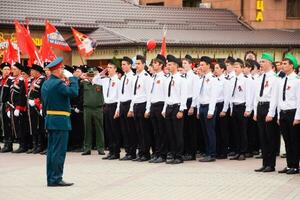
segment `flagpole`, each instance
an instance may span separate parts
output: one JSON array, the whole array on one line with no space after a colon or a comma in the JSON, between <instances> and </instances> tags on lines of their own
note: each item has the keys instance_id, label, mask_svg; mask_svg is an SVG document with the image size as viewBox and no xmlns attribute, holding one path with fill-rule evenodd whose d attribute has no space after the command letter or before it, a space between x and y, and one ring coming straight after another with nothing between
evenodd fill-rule
<instances>
[{"instance_id":1,"label":"flagpole","mask_svg":"<svg viewBox=\"0 0 300 200\"><path fill-rule=\"evenodd\" d=\"M82 61L82 65L85 65L84 61L80 53L79 53L81 61Z\"/></svg>"}]
</instances>

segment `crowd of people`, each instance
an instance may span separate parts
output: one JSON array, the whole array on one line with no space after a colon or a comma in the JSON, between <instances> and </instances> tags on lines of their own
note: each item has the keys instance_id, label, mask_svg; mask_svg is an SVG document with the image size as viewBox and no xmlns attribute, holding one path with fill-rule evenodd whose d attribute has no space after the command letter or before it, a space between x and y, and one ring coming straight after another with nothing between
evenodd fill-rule
<instances>
[{"instance_id":1,"label":"crowd of people","mask_svg":"<svg viewBox=\"0 0 300 200\"><path fill-rule=\"evenodd\" d=\"M218 159L225 159L242 161L255 155L263 160L261 168L256 169L257 172L275 172L276 158L280 152L281 134L285 143L287 166L278 173L299 174L300 136L300 78L298 74L298 63L296 57L289 53L285 54L282 60L276 62L270 53L264 52L259 61L229 57L222 62L203 55L197 63L189 54L181 60L172 55L163 56L159 54L146 67L146 58L141 55L136 55L135 62L129 57L123 57L120 71L116 62L112 59L105 68L83 66L65 66L64 70L78 78L78 96L71 99L71 111L70 115L72 127L69 137L69 150L80 152L84 155L90 155L94 147L100 155L105 155L102 159L113 160L157 163L178 164L188 161L196 160L196 154L202 154L200 162L212 162ZM50 75L49 69L33 63L30 68L17 63L12 66L8 63L1 63L2 75L0 79L0 95L1 117L4 146L0 152L47 154L47 133L44 119L47 114L57 115L44 110L41 95L41 88ZM16 140L19 144L19 148L13 151L13 144ZM125 148L125 156L120 158L121 147ZM65 85L69 84L68 78L64 77ZM106 147L110 153L105 156Z\"/></svg>"}]
</instances>

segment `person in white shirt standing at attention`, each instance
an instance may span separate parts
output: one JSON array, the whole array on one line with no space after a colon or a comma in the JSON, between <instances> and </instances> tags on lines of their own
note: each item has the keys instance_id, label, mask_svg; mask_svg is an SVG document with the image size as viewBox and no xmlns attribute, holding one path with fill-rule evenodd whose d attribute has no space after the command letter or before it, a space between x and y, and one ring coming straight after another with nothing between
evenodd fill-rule
<instances>
[{"instance_id":1,"label":"person in white shirt standing at attention","mask_svg":"<svg viewBox=\"0 0 300 200\"><path fill-rule=\"evenodd\" d=\"M277 102L276 102L278 90L277 88L279 79L275 73L272 69L272 63L274 59L272 55L268 53L263 53L260 62L261 69L263 73L256 81L256 86L254 104L254 115L253 119L258 122L257 123L259 130L260 139L262 150L263 162L261 168L254 170L257 172L270 172L275 171L276 157L277 138L278 138L276 129L278 129L276 112ZM271 101L272 99L273 95L275 101Z\"/></svg>"},{"instance_id":2,"label":"person in white shirt standing at attention","mask_svg":"<svg viewBox=\"0 0 300 200\"><path fill-rule=\"evenodd\" d=\"M120 81L117 110L115 115L115 119L116 118L120 117L120 125L123 138L123 141L126 154L123 158L119 160L124 161L135 159L136 157L137 139L135 126L133 116L133 112L129 112L130 106L132 100L133 94L133 88L134 84L133 80L134 78L134 74L131 69L133 62L131 58L124 56L122 60L121 66L124 73Z\"/></svg>"},{"instance_id":3,"label":"person in white shirt standing at attention","mask_svg":"<svg viewBox=\"0 0 300 200\"><path fill-rule=\"evenodd\" d=\"M129 115L133 114L135 124L137 133L138 145L139 152L137 158L132 160L142 162L150 160L150 156L151 130L151 123L149 119L144 117L144 112L145 114L146 108L150 108L150 97L152 82L151 77L145 70L145 59L142 55L137 55L135 64L136 68L136 74L133 79L133 95L128 114Z\"/></svg>"},{"instance_id":4,"label":"person in white shirt standing at attention","mask_svg":"<svg viewBox=\"0 0 300 200\"><path fill-rule=\"evenodd\" d=\"M158 54L156 58L153 61L153 67L154 73L153 73L151 90L150 101L150 107L146 110L145 114L145 118L150 118L153 127L154 133L154 137L155 147L154 154L153 158L148 162L152 163L161 163L166 161L166 159L168 148L168 140L166 132L165 121L162 115L162 111L164 106L164 102L167 95L164 87L167 77L164 73L163 70L166 64L166 60L164 56Z\"/></svg>"},{"instance_id":5,"label":"person in white shirt standing at attention","mask_svg":"<svg viewBox=\"0 0 300 200\"><path fill-rule=\"evenodd\" d=\"M216 77L212 73L213 66L212 65L212 61L210 57L204 56L200 58L200 67L203 73L203 75L200 81L200 88L198 91L199 96L198 97L199 102L200 106L199 111L199 115L201 126L202 132L204 136L205 148L205 158L198 160L201 162L211 162L215 161L216 153L216 134L215 130L216 112L216 107L217 97L219 93L218 83Z\"/></svg>"},{"instance_id":6,"label":"person in white shirt standing at attention","mask_svg":"<svg viewBox=\"0 0 300 200\"><path fill-rule=\"evenodd\" d=\"M285 56L282 62L283 67L283 71L286 76L282 79L280 81L278 89L278 103L279 123L280 129L283 135L285 143L286 153L287 167L280 171L278 173L295 174L299 174L299 155L300 137L299 133L300 115L300 79L295 72L294 69L298 69L298 62L296 58L292 54L288 53ZM275 95L272 99L277 97Z\"/></svg>"},{"instance_id":7,"label":"person in white shirt standing at attention","mask_svg":"<svg viewBox=\"0 0 300 200\"><path fill-rule=\"evenodd\" d=\"M184 142L183 139L183 113L186 108L187 94L186 79L178 73L178 69L180 62L176 57L172 55L167 55L167 66L172 74L167 78L165 86L165 91L167 94L162 114L165 118L165 121L168 135L168 139L170 143L170 158L165 162L168 164L178 164L183 163Z\"/></svg>"},{"instance_id":8,"label":"person in white shirt standing at attention","mask_svg":"<svg viewBox=\"0 0 300 200\"><path fill-rule=\"evenodd\" d=\"M233 134L234 134L237 147L236 151L236 155L230 158L230 160L245 160L245 154L247 150L247 120L246 118L250 116L252 109L251 107L252 103L252 91L251 86L247 80L247 77L243 73L244 63L241 59L237 58L234 64L235 74L236 72L236 77L232 81L234 82L232 91L231 96L232 96L231 101L231 112L233 123Z\"/></svg>"}]
</instances>

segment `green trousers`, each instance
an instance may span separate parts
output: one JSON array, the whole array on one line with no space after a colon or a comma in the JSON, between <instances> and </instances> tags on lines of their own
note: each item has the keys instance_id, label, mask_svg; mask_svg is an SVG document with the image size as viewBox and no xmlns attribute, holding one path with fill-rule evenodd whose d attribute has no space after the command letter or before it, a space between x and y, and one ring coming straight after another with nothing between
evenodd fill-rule
<instances>
[{"instance_id":1,"label":"green trousers","mask_svg":"<svg viewBox=\"0 0 300 200\"><path fill-rule=\"evenodd\" d=\"M94 108L84 107L84 125L85 131L84 146L84 150L87 151L92 149L92 134L95 129L96 143L96 147L98 151L103 151L104 149L104 136L103 117L103 109L102 107L98 108ZM94 130L93 126L94 124Z\"/></svg>"}]
</instances>

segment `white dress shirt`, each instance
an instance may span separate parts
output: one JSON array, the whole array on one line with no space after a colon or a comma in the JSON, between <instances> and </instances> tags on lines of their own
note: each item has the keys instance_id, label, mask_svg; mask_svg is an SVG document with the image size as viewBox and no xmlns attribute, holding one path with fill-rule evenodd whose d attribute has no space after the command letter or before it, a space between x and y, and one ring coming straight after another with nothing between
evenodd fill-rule
<instances>
[{"instance_id":1,"label":"white dress shirt","mask_svg":"<svg viewBox=\"0 0 300 200\"><path fill-rule=\"evenodd\" d=\"M224 89L224 104L222 112L227 112L227 111L229 107L232 96L232 91L234 86L234 82L231 80L235 79L236 76L234 71L231 72L225 76Z\"/></svg>"},{"instance_id":2,"label":"white dress shirt","mask_svg":"<svg viewBox=\"0 0 300 200\"><path fill-rule=\"evenodd\" d=\"M172 105L176 104L180 105L179 111L183 111L186 109L187 95L187 87L186 78L182 77L178 71L177 73L172 75L172 74L167 78L164 85L166 96L163 112L167 111L166 110L167 105ZM168 94L169 89L169 85L171 83L170 97Z\"/></svg>"}]
</instances>

